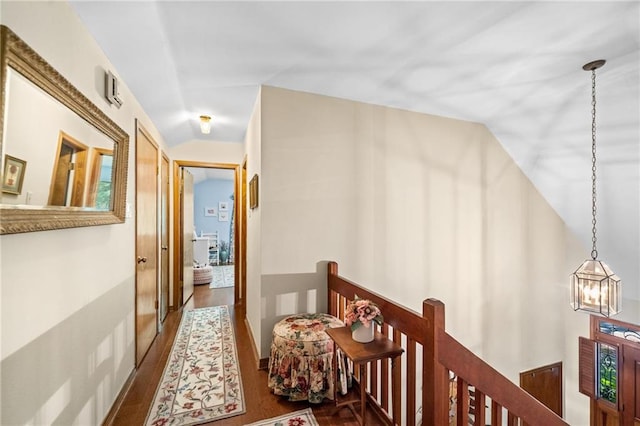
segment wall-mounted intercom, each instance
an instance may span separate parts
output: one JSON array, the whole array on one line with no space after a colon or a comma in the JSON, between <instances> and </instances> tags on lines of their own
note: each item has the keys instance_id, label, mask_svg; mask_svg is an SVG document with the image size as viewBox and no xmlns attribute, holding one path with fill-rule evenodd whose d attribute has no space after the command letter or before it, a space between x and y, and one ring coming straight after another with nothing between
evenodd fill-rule
<instances>
[{"instance_id":1,"label":"wall-mounted intercom","mask_svg":"<svg viewBox=\"0 0 640 426\"><path fill-rule=\"evenodd\" d=\"M106 93L106 97L109 101L109 102L113 104L118 108L122 107L123 102L119 92L118 81L114 74L110 71L107 71L105 75L106 77L106 83L105 87Z\"/></svg>"}]
</instances>

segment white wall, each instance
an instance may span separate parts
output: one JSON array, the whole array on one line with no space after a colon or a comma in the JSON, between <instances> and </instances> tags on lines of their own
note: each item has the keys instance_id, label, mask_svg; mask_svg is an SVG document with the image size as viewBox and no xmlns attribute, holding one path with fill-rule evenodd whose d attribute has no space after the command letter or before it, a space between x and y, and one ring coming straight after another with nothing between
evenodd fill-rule
<instances>
[{"instance_id":1,"label":"white wall","mask_svg":"<svg viewBox=\"0 0 640 426\"><path fill-rule=\"evenodd\" d=\"M100 425L134 366L135 346L134 306L135 288L135 223L132 216L121 224L0 236L1 402L0 423L4 425L30 424ZM0 19L121 127L130 136L127 201L135 212L135 119L139 120L162 147L164 141L122 80L120 88L124 104L120 110L110 106L104 98L104 70L116 71L65 2L19 2L3 1L0 5ZM53 140L49 149L55 151L57 140Z\"/></svg>"},{"instance_id":2,"label":"white wall","mask_svg":"<svg viewBox=\"0 0 640 426\"><path fill-rule=\"evenodd\" d=\"M520 371L558 361L564 362L567 420L572 424L588 424L588 399L577 393L577 335L588 335L588 315L572 312L568 302L568 276L586 255L561 220L483 125L270 87L261 88L261 131L260 283L250 282L249 294L259 290L262 301L261 337L257 337L262 357L268 357L271 326L285 314L326 307L323 260L338 260L341 274L419 312L424 298L435 297L445 302L447 328L452 335L516 383Z\"/></svg>"},{"instance_id":3,"label":"white wall","mask_svg":"<svg viewBox=\"0 0 640 426\"><path fill-rule=\"evenodd\" d=\"M226 142L217 142L198 140L192 140L180 144L174 147L169 148L167 154L174 160L191 161L210 162L236 164L242 164L244 153L244 147L242 143Z\"/></svg>"}]
</instances>

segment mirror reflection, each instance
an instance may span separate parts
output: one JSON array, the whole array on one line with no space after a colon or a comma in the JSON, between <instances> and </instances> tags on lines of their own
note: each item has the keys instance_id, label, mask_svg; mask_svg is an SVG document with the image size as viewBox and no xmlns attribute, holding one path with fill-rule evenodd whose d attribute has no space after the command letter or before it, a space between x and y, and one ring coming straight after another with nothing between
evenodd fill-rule
<instances>
[{"instance_id":1,"label":"mirror reflection","mask_svg":"<svg viewBox=\"0 0 640 426\"><path fill-rule=\"evenodd\" d=\"M129 137L121 128L7 27L0 25L0 79L2 86L0 93L0 169L2 173L0 199L0 234L6 234L76 227L123 223L125 216Z\"/></svg>"},{"instance_id":2,"label":"mirror reflection","mask_svg":"<svg viewBox=\"0 0 640 426\"><path fill-rule=\"evenodd\" d=\"M6 154L23 161L28 167L23 173L20 191L2 192L2 203L12 205L61 206L85 207L106 211L111 209L111 191L114 142L105 135L13 69L7 71L6 110L5 114L6 122L3 147Z\"/></svg>"}]
</instances>

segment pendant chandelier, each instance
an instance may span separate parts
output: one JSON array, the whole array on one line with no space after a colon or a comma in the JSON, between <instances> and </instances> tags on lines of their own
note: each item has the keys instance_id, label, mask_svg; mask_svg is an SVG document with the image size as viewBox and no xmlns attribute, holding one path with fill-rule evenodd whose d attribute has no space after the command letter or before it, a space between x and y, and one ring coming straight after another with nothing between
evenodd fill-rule
<instances>
[{"instance_id":1,"label":"pendant chandelier","mask_svg":"<svg viewBox=\"0 0 640 426\"><path fill-rule=\"evenodd\" d=\"M581 310L603 315L607 317L615 315L621 311L621 281L605 263L597 259L598 255L596 247L596 143L596 70L605 64L606 60L597 60L584 65L583 69L592 73L592 180L592 244L591 259L586 260L571 276L571 305L574 310Z\"/></svg>"}]
</instances>

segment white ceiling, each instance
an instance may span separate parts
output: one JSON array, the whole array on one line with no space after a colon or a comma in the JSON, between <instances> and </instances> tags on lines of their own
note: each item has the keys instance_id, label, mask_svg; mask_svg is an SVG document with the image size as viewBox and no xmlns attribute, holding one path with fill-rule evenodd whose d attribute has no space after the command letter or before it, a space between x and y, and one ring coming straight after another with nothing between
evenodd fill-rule
<instances>
[{"instance_id":1,"label":"white ceiling","mask_svg":"<svg viewBox=\"0 0 640 426\"><path fill-rule=\"evenodd\" d=\"M72 5L170 146L196 139L242 142L260 84L270 85L485 123L549 202L589 248L591 239L590 194L591 153L590 76L581 66L594 59L607 59L607 64L597 73L598 107L598 248L602 259L606 260L627 284L625 296L640 299L640 31L640 3L636 1L508 2L504 1L326 2L291 1L277 2L147 1L140 2L70 1ZM213 130L208 137L199 133L197 117L203 113L213 115Z\"/></svg>"}]
</instances>

